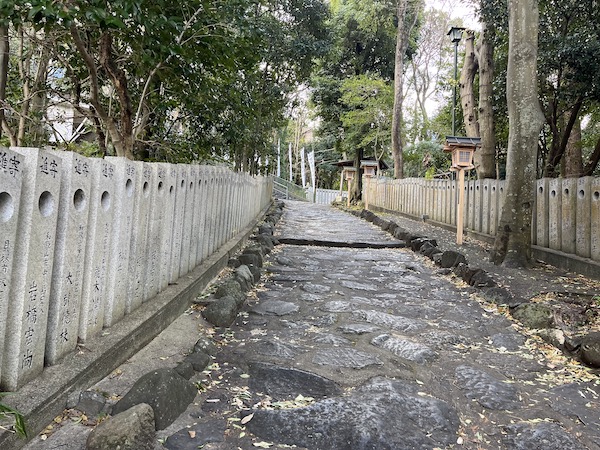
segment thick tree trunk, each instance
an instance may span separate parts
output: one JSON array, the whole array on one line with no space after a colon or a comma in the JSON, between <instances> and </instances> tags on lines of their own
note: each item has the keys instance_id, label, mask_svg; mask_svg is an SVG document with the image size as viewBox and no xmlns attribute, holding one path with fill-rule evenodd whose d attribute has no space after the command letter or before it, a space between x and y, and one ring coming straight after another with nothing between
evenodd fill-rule
<instances>
[{"instance_id":1,"label":"thick tree trunk","mask_svg":"<svg viewBox=\"0 0 600 450\"><path fill-rule=\"evenodd\" d=\"M0 138L2 135L2 128L5 119L4 114L4 102L6 98L6 88L8 76L9 58L9 45L8 26L0 25Z\"/></svg>"},{"instance_id":2,"label":"thick tree trunk","mask_svg":"<svg viewBox=\"0 0 600 450\"><path fill-rule=\"evenodd\" d=\"M549 116L547 114L546 121L550 126L552 133L552 143L550 153L547 158L543 173L543 177L554 177L558 175L558 170L561 160L564 156L571 133L575 124L579 117L580 110L583 105L583 99L579 97L569 112L568 121L565 121L564 126L560 126L561 122L558 115L558 107L554 105Z\"/></svg>"},{"instance_id":3,"label":"thick tree trunk","mask_svg":"<svg viewBox=\"0 0 600 450\"><path fill-rule=\"evenodd\" d=\"M465 45L465 56L464 63L462 68L459 82L460 94L460 98L463 114L463 118L466 134L468 137L480 137L479 126L477 119L474 89L474 82L478 69L478 59L475 51L474 36L474 31L468 30L466 34Z\"/></svg>"},{"instance_id":4,"label":"thick tree trunk","mask_svg":"<svg viewBox=\"0 0 600 450\"><path fill-rule=\"evenodd\" d=\"M479 179L492 178L496 177L496 147L494 128L493 99L493 79L494 75L493 60L493 47L490 41L492 32L483 24L479 49L479 99L478 118L481 141L481 148L474 154L474 159L477 175Z\"/></svg>"},{"instance_id":5,"label":"thick tree trunk","mask_svg":"<svg viewBox=\"0 0 600 450\"><path fill-rule=\"evenodd\" d=\"M392 124L392 155L394 162L394 176L397 180L403 178L403 136L402 131L403 117L402 113L403 101L404 56L408 45L408 36L406 22L406 15L408 7L408 0L397 0L397 17L398 23L395 56L394 87L394 100Z\"/></svg>"},{"instance_id":6,"label":"thick tree trunk","mask_svg":"<svg viewBox=\"0 0 600 450\"><path fill-rule=\"evenodd\" d=\"M529 265L531 254L531 226L536 174L536 157L539 135L544 119L538 100L537 64L539 14L537 0L508 0L509 22L509 47L507 77L507 100L509 120L509 137L507 163L506 195L492 254L493 263L513 267L521 267Z\"/></svg>"},{"instance_id":7,"label":"thick tree trunk","mask_svg":"<svg viewBox=\"0 0 600 450\"><path fill-rule=\"evenodd\" d=\"M127 78L125 72L115 63L112 51L112 35L105 31L100 40L100 63L108 75L114 87L119 99L120 109L121 114L120 121L120 144L123 154L118 156L124 156L130 159L135 159L133 151L134 144L133 127L133 110L128 88Z\"/></svg>"},{"instance_id":8,"label":"thick tree trunk","mask_svg":"<svg viewBox=\"0 0 600 450\"><path fill-rule=\"evenodd\" d=\"M581 124L579 119L577 119L570 134L564 154L561 163L561 172L564 177L581 177L583 172L582 148L581 141L582 136L581 131Z\"/></svg>"}]
</instances>

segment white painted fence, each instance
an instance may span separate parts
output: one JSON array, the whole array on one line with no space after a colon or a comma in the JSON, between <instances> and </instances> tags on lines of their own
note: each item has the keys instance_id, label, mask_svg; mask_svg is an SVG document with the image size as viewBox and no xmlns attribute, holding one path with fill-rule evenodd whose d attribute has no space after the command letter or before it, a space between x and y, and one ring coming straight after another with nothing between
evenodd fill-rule
<instances>
[{"instance_id":1,"label":"white painted fence","mask_svg":"<svg viewBox=\"0 0 600 450\"><path fill-rule=\"evenodd\" d=\"M57 152L28 148L0 148L0 385L3 390L14 390L41 373L45 364L53 364L75 349L78 341L84 342L126 316L178 278L193 269L249 224L271 201L272 179L235 173L224 168L206 166L135 162L122 158L91 159L69 152Z\"/></svg>"}]
</instances>

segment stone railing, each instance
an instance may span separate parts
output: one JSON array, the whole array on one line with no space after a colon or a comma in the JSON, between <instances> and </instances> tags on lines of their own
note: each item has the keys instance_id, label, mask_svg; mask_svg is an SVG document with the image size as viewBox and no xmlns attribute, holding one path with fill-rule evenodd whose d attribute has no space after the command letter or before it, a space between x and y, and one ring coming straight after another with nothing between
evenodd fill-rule
<instances>
[{"instance_id":1,"label":"stone railing","mask_svg":"<svg viewBox=\"0 0 600 450\"><path fill-rule=\"evenodd\" d=\"M551 249L600 262L600 177L585 177L584 178L548 179L537 180L532 230L532 244ZM419 218L425 216L429 219L443 224L456 225L456 200L457 182L450 180L428 180L416 178L397 180L385 178L364 179L363 194L368 196L369 205ZM495 236L503 202L505 181L491 180L466 182L465 187L464 225L466 230L490 236Z\"/></svg>"},{"instance_id":2,"label":"stone railing","mask_svg":"<svg viewBox=\"0 0 600 450\"><path fill-rule=\"evenodd\" d=\"M91 159L73 153L21 148L0 148L0 383L2 390L15 390L41 373L45 365L53 365L78 345L120 320L206 259L259 215L271 201L272 179L231 172L227 169L207 166L136 162L121 158Z\"/></svg>"}]
</instances>

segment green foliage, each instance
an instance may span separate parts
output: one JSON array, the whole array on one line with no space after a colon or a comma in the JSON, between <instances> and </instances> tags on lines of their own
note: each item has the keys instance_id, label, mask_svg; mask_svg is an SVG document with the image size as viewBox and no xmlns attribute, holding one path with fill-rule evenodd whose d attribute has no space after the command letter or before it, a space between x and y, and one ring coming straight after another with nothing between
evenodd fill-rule
<instances>
[{"instance_id":1,"label":"green foliage","mask_svg":"<svg viewBox=\"0 0 600 450\"><path fill-rule=\"evenodd\" d=\"M11 417L14 423L13 426L18 435L22 437L27 437L27 433L24 418L22 414L13 408L1 402L1 400L10 393L0 392L0 419Z\"/></svg>"},{"instance_id":2,"label":"green foliage","mask_svg":"<svg viewBox=\"0 0 600 450\"><path fill-rule=\"evenodd\" d=\"M433 141L423 141L407 147L404 152L404 171L406 177L423 177L431 179L437 174L447 172L451 164L450 157L442 151L442 145Z\"/></svg>"},{"instance_id":3,"label":"green foliage","mask_svg":"<svg viewBox=\"0 0 600 450\"><path fill-rule=\"evenodd\" d=\"M42 42L32 42L32 48L43 45L52 51L53 68L57 74L48 84L47 96L72 99L78 104L89 104L90 82L89 70L75 44L73 29L78 33L98 70L98 83L101 88L99 103L111 115L107 119L97 116L105 134L113 139L107 131L107 122L114 121L121 132L134 128L137 154L153 159L188 160L192 158L225 158L247 167L262 156L272 153L271 132L282 124L289 93L310 76L315 61L327 52L330 38L325 22L330 14L323 0L192 0L181 3L163 0L69 1L32 0L26 3L14 1L1 2L0 12L10 12L15 25L21 23L44 30ZM107 58L99 44L108 35L111 41L110 58L126 79L117 83L109 77L102 60ZM24 99L16 63L11 65L11 74L17 82L9 88L15 110Z\"/></svg>"},{"instance_id":4,"label":"green foliage","mask_svg":"<svg viewBox=\"0 0 600 450\"><path fill-rule=\"evenodd\" d=\"M371 153L368 149L372 149L374 156L380 156L382 148L386 148L389 144L391 133L391 125L393 102L393 86L388 82L382 79L365 75L348 78L341 84L341 103L348 109L341 114L341 122L346 132L346 144L352 147L364 149L364 154Z\"/></svg>"}]
</instances>

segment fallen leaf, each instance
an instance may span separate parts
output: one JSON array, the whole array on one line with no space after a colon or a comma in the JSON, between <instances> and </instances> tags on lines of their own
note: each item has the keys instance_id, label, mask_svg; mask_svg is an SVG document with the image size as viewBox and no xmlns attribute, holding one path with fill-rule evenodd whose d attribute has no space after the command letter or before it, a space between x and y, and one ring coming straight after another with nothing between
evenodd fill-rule
<instances>
[{"instance_id":1,"label":"fallen leaf","mask_svg":"<svg viewBox=\"0 0 600 450\"><path fill-rule=\"evenodd\" d=\"M253 443L254 448L255 447L264 448L269 448L274 444L266 442L262 441L263 442Z\"/></svg>"},{"instance_id":2,"label":"fallen leaf","mask_svg":"<svg viewBox=\"0 0 600 450\"><path fill-rule=\"evenodd\" d=\"M241 419L241 424L245 424L252 420L254 413L253 413L246 416Z\"/></svg>"},{"instance_id":3,"label":"fallen leaf","mask_svg":"<svg viewBox=\"0 0 600 450\"><path fill-rule=\"evenodd\" d=\"M189 430L188 433L191 439L194 439L196 435L196 431L192 430Z\"/></svg>"}]
</instances>

